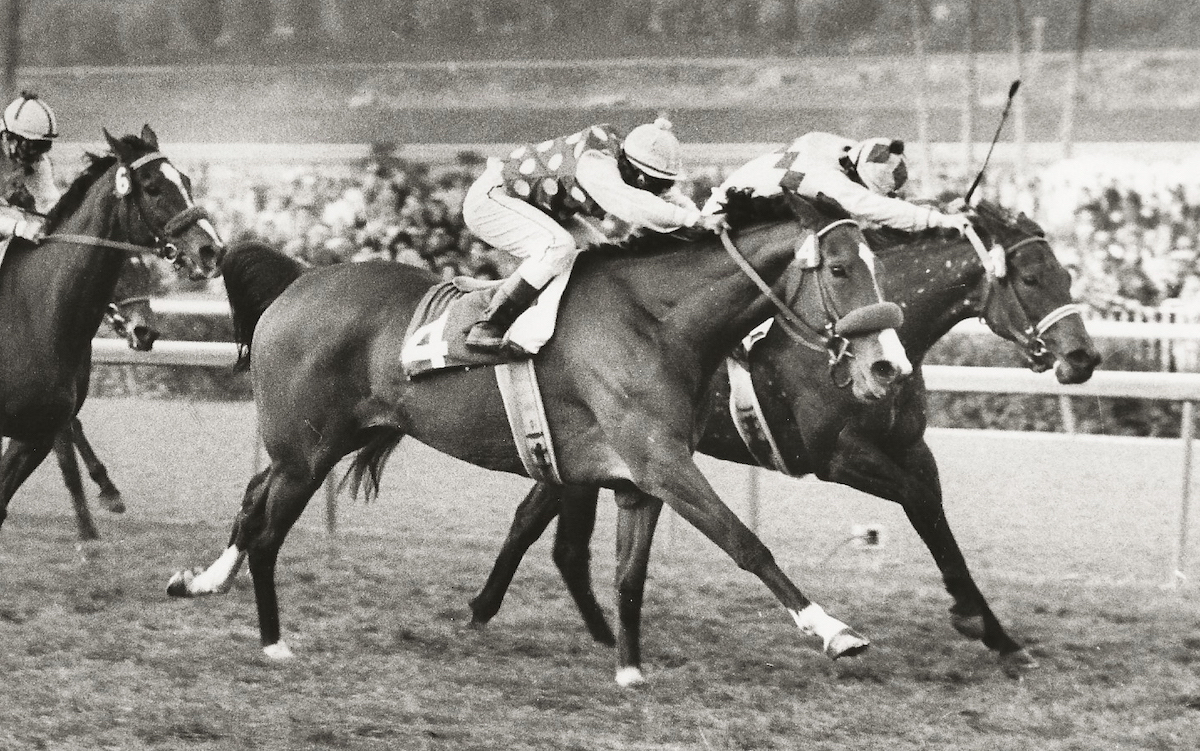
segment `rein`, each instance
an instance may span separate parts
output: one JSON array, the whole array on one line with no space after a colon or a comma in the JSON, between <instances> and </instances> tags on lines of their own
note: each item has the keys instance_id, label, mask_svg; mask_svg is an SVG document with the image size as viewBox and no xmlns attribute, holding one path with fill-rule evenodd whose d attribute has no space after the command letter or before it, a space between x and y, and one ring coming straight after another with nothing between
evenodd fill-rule
<instances>
[{"instance_id":1,"label":"rein","mask_svg":"<svg viewBox=\"0 0 1200 751\"><path fill-rule=\"evenodd\" d=\"M827 323L824 331L816 328L804 321L790 309L786 303L776 295L770 287L741 253L733 242L727 230L722 230L719 236L723 246L742 272L747 276L778 311L779 321L785 332L794 339L811 350L822 352L827 351L827 345L816 344L805 337L800 330L806 330L821 338L823 342L830 342L834 339L833 322Z\"/></svg>"}]
</instances>

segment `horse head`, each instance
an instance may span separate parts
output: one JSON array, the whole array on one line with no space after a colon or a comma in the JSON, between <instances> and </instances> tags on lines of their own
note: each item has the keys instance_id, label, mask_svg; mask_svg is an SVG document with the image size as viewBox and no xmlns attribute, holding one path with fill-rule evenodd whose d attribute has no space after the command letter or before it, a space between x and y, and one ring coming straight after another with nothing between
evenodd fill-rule
<instances>
[{"instance_id":1,"label":"horse head","mask_svg":"<svg viewBox=\"0 0 1200 751\"><path fill-rule=\"evenodd\" d=\"M205 210L196 204L192 194L190 179L173 165L165 154L160 151L156 134L147 124L139 135L115 138L104 130L104 135L116 160L112 167L114 174L114 192L123 202L124 231L131 243L151 247L160 257L172 262L177 270L184 271L194 280L218 276L225 247Z\"/></svg>"},{"instance_id":2,"label":"horse head","mask_svg":"<svg viewBox=\"0 0 1200 751\"><path fill-rule=\"evenodd\" d=\"M885 398L899 381L913 370L895 331L904 316L895 304L883 301L876 275L875 259L858 224L836 203L810 200L786 193L781 199L801 231L794 243L793 259L783 278L783 298L772 300L776 306L775 324L802 348L825 353L830 376L838 387L850 387L856 399L866 402ZM734 224L742 210L738 205L749 197L734 190L726 203L726 212Z\"/></svg>"},{"instance_id":3,"label":"horse head","mask_svg":"<svg viewBox=\"0 0 1200 751\"><path fill-rule=\"evenodd\" d=\"M982 260L986 271L980 309L982 318L996 334L1017 344L1031 369L1041 373L1054 365L1058 381L1065 384L1088 381L1101 358L1084 324L1080 306L1072 300L1070 274L1057 259L1040 226L1024 215L1014 216L995 204L982 200L971 215L979 237L971 240Z\"/></svg>"}]
</instances>

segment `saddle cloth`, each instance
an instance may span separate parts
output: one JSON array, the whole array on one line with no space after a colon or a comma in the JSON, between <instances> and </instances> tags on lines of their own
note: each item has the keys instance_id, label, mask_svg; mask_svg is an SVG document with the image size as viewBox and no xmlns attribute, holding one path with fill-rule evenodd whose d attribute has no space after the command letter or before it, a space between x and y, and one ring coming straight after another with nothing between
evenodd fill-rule
<instances>
[{"instance_id":1,"label":"saddle cloth","mask_svg":"<svg viewBox=\"0 0 1200 751\"><path fill-rule=\"evenodd\" d=\"M401 365L406 375L412 377L443 369L494 364L507 361L513 356L510 352L488 353L468 348L465 343L466 332L482 315L500 282L482 283L464 276L435 286L421 298L406 331L400 355Z\"/></svg>"},{"instance_id":2,"label":"saddle cloth","mask_svg":"<svg viewBox=\"0 0 1200 751\"><path fill-rule=\"evenodd\" d=\"M553 333L562 296L574 264L570 265L544 288L533 305L519 316L509 330L506 341L516 345L516 349L506 348L499 353L482 353L467 347L465 343L466 332L482 315L500 282L476 280L468 277L459 277L433 287L420 300L405 335L400 357L405 374L412 377L447 368L470 367L516 361L535 354Z\"/></svg>"},{"instance_id":3,"label":"saddle cloth","mask_svg":"<svg viewBox=\"0 0 1200 751\"><path fill-rule=\"evenodd\" d=\"M770 318L745 337L738 352L725 360L730 382L729 408L732 421L747 448L760 466L788 474L786 464L775 440L768 427L753 385L752 377L748 368L749 355L755 343L765 336L774 320Z\"/></svg>"}]
</instances>

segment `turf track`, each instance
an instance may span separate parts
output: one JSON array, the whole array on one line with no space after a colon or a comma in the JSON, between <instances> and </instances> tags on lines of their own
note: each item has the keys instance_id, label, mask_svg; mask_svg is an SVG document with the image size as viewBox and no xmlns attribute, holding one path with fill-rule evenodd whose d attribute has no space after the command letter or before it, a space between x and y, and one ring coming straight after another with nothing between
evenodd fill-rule
<instances>
[{"instance_id":1,"label":"turf track","mask_svg":"<svg viewBox=\"0 0 1200 751\"><path fill-rule=\"evenodd\" d=\"M619 692L611 682L612 655L588 642L539 542L519 574L506 608L484 634L462 629L466 601L482 578L527 480L477 471L414 444L397 452L375 505L342 499L338 539L328 540L318 497L283 550L280 585L286 633L302 658L288 666L268 665L257 652L252 595L243 583L224 599L170 602L162 591L171 569L208 562L219 551L252 462L253 411L247 404L99 400L86 406L83 421L131 506L124 518L101 516L106 541L77 551L67 503L50 465L42 468L16 499L0 541L0 748L738 748L1041 749L1194 748L1200 731L1200 625L1193 589L1161 591L1171 557L1179 494L1179 446L1170 441L938 431L930 438L941 463L951 522L993 607L1044 664L1019 682L1003 676L983 649L951 632L935 568L896 508L847 489L765 475L762 484L762 534L803 590L876 641L872 653L854 662L829 663L794 628L762 588L675 518L663 525L647 595L645 638L650 688L641 692ZM593 548L601 602L611 605L613 507L604 503ZM745 469L705 460L707 474L735 508L744 510ZM843 544L852 523L883 524L887 545L872 552ZM1190 574L1200 576L1194 544Z\"/></svg>"}]
</instances>

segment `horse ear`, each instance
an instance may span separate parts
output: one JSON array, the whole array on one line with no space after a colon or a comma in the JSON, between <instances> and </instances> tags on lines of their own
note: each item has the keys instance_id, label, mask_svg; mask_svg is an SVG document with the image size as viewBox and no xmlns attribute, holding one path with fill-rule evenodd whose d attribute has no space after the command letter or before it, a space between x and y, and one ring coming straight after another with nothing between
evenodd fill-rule
<instances>
[{"instance_id":1,"label":"horse ear","mask_svg":"<svg viewBox=\"0 0 1200 751\"><path fill-rule=\"evenodd\" d=\"M159 147L156 133L154 131L149 124L144 124L143 128L140 135L141 140L147 144L151 148L157 151Z\"/></svg>"}]
</instances>

